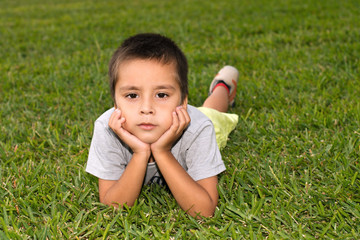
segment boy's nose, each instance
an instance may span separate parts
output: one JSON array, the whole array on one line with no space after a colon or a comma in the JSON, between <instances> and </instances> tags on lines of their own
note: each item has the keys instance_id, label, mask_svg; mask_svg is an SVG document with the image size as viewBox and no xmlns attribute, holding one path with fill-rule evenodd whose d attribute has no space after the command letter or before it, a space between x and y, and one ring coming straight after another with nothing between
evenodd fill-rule
<instances>
[{"instance_id":1,"label":"boy's nose","mask_svg":"<svg viewBox=\"0 0 360 240\"><path fill-rule=\"evenodd\" d=\"M154 108L153 108L151 103L149 102L143 102L141 105L140 109L140 113L143 114L153 114L155 113Z\"/></svg>"},{"instance_id":2,"label":"boy's nose","mask_svg":"<svg viewBox=\"0 0 360 240\"><path fill-rule=\"evenodd\" d=\"M143 114L152 114L155 112L151 109L142 109L141 112Z\"/></svg>"}]
</instances>

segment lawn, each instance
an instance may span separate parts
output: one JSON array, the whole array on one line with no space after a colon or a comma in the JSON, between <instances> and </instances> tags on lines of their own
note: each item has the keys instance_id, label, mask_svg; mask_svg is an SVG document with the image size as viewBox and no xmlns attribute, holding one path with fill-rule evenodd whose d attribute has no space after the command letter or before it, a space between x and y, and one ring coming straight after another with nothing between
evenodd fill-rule
<instances>
[{"instance_id":1,"label":"lawn","mask_svg":"<svg viewBox=\"0 0 360 240\"><path fill-rule=\"evenodd\" d=\"M109 1L79 0L75 1L15 0L2 0L0 7L0 239L285 239L360 239L360 43L360 2L355 0L335 1L285 0L163 1L159 0ZM167 190L156 185L145 186L134 207L118 210L98 203L97 179L84 172L95 119L112 106L107 80L107 65L112 53L124 39L139 32L157 32L173 38L187 55L189 63L189 103L198 106L206 98L209 84L217 70L226 64L235 65L240 71L237 105L230 111L240 115L239 124L230 136L227 147L221 151L228 170L219 176L219 204L213 218L197 220L184 213Z\"/></svg>"}]
</instances>

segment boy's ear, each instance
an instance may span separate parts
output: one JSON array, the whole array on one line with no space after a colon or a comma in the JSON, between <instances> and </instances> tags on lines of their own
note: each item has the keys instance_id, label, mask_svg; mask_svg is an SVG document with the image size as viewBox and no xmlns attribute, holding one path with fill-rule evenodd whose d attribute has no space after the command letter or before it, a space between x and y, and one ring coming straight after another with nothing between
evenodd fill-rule
<instances>
[{"instance_id":1,"label":"boy's ear","mask_svg":"<svg viewBox=\"0 0 360 240\"><path fill-rule=\"evenodd\" d=\"M180 105L184 108L187 109L188 99L187 95L185 98L186 99L184 99L182 104Z\"/></svg>"}]
</instances>

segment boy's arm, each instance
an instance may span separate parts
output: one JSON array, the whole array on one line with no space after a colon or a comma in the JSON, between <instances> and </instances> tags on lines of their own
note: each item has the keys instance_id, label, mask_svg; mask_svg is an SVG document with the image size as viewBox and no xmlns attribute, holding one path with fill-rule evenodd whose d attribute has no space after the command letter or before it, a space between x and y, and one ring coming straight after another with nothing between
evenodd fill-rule
<instances>
[{"instance_id":1,"label":"boy's arm","mask_svg":"<svg viewBox=\"0 0 360 240\"><path fill-rule=\"evenodd\" d=\"M116 109L112 114L109 120L109 127L130 147L133 151L133 155L128 165L125 169L119 180L114 181L99 179L99 190L100 202L108 205L121 206L126 203L128 206L132 206L139 195L143 182L147 166L147 164L151 154L150 145L144 143L124 129L123 130L122 125L125 121L121 114L120 110Z\"/></svg>"},{"instance_id":2,"label":"boy's arm","mask_svg":"<svg viewBox=\"0 0 360 240\"><path fill-rule=\"evenodd\" d=\"M145 155L134 154L128 165L125 169L119 180L115 180L117 181L99 179L99 192L100 202L108 205L112 205L116 207L122 206L126 203L128 206L132 206L139 195L141 190L146 170L148 159L149 157Z\"/></svg>"},{"instance_id":3,"label":"boy's arm","mask_svg":"<svg viewBox=\"0 0 360 240\"><path fill-rule=\"evenodd\" d=\"M209 217L213 215L218 202L217 180L217 176L211 177L197 181L193 180L170 152L159 154L153 157L155 158L158 166L174 197L182 209L192 216L197 216L198 214L205 217Z\"/></svg>"},{"instance_id":4,"label":"boy's arm","mask_svg":"<svg viewBox=\"0 0 360 240\"><path fill-rule=\"evenodd\" d=\"M178 162L171 152L171 146L175 139L178 139L190 122L190 118L187 112L186 105L177 108L173 114L173 123L169 130L162 135L155 143L151 144L151 148L152 154L165 180L177 202L183 210L188 212L192 216L197 216L197 214L207 217L212 216L216 208L218 199L217 182L217 176L210 177L199 181L194 181L192 178Z\"/></svg>"}]
</instances>

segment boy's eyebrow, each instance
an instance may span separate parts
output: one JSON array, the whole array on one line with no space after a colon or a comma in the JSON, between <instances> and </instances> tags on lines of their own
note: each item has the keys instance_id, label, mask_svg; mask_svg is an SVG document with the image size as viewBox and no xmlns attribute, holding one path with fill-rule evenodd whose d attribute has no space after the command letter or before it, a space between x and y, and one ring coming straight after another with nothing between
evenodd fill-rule
<instances>
[{"instance_id":1,"label":"boy's eyebrow","mask_svg":"<svg viewBox=\"0 0 360 240\"><path fill-rule=\"evenodd\" d=\"M165 85L160 85L155 87L156 90L161 89L167 89L176 90L176 89L173 85L167 84Z\"/></svg>"},{"instance_id":2,"label":"boy's eyebrow","mask_svg":"<svg viewBox=\"0 0 360 240\"><path fill-rule=\"evenodd\" d=\"M139 90L139 88L135 86L124 86L119 88L120 91L135 90Z\"/></svg>"},{"instance_id":3,"label":"boy's eyebrow","mask_svg":"<svg viewBox=\"0 0 360 240\"><path fill-rule=\"evenodd\" d=\"M154 88L156 90L163 89L167 89L176 90L176 89L173 85L167 84L165 85L159 85ZM139 87L130 85L131 86L123 86L118 89L121 91L136 90L140 90L140 88Z\"/></svg>"}]
</instances>

